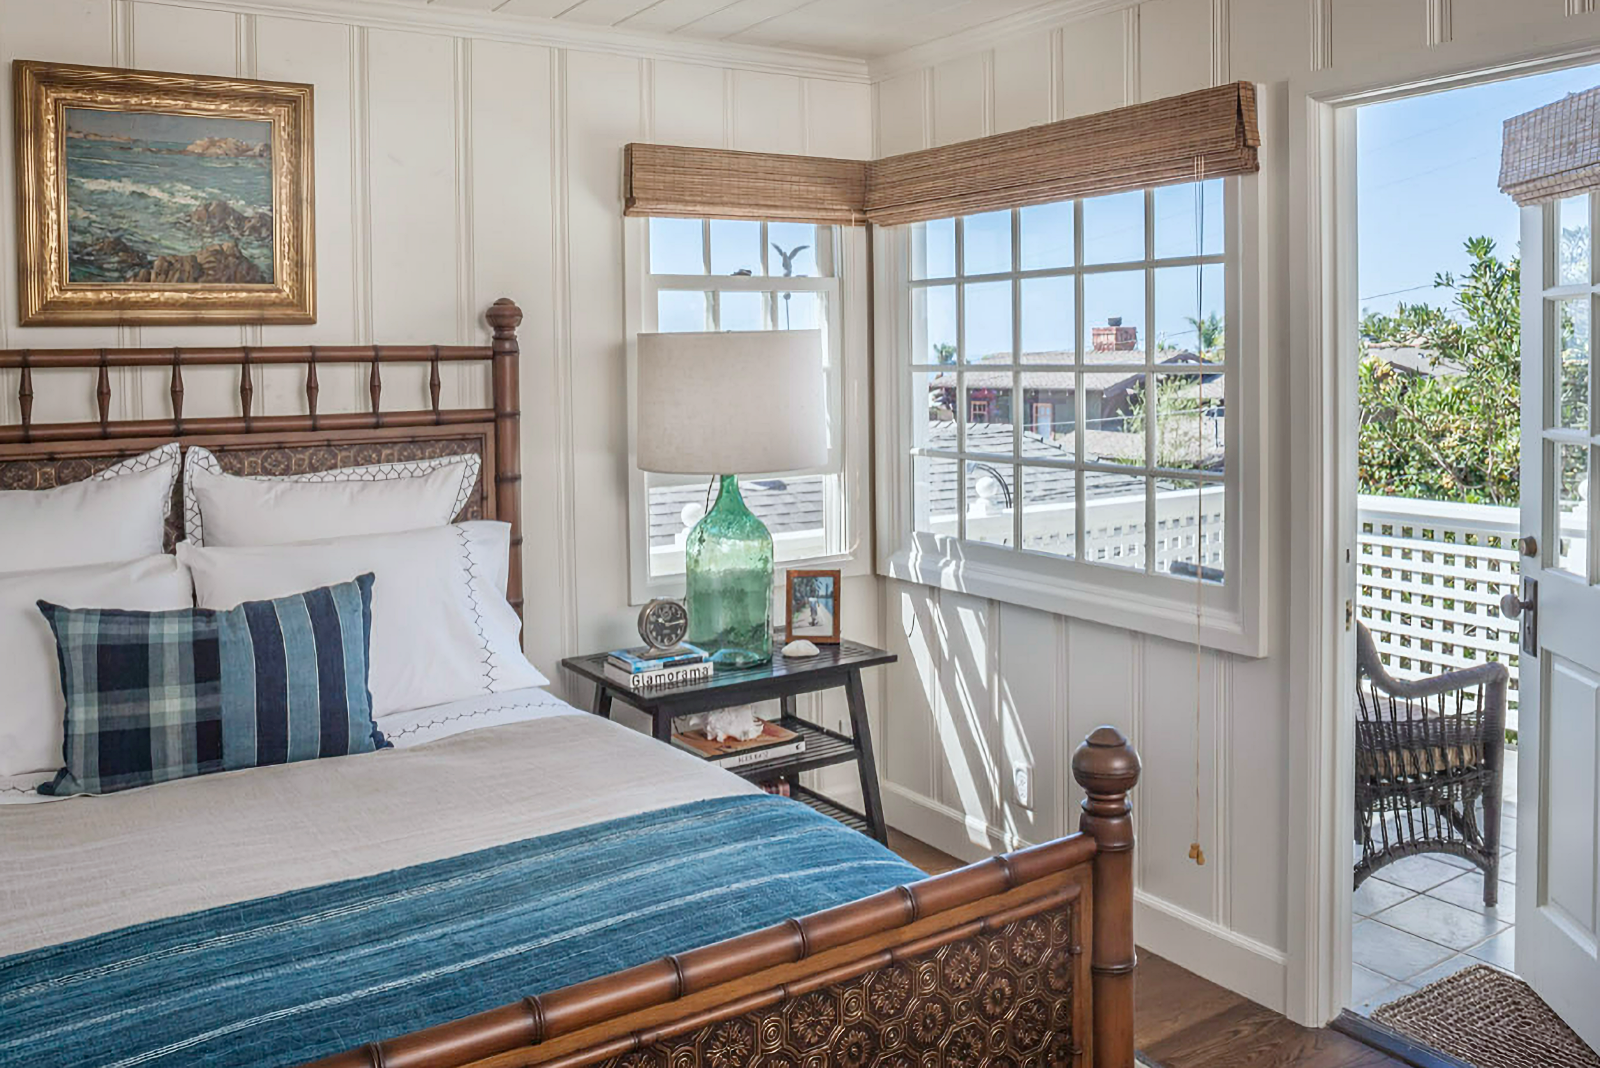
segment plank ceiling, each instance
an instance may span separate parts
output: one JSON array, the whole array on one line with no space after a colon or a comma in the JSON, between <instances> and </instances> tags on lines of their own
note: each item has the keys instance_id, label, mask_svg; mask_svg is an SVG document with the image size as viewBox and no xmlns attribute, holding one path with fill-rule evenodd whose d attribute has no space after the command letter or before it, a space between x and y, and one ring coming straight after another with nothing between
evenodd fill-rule
<instances>
[{"instance_id":1,"label":"plank ceiling","mask_svg":"<svg viewBox=\"0 0 1600 1068\"><path fill-rule=\"evenodd\" d=\"M510 17L550 19L574 25L600 26L864 58L883 56L920 44L970 31L989 22L1051 3L1038 0L408 0L433 6L497 12Z\"/></svg>"}]
</instances>

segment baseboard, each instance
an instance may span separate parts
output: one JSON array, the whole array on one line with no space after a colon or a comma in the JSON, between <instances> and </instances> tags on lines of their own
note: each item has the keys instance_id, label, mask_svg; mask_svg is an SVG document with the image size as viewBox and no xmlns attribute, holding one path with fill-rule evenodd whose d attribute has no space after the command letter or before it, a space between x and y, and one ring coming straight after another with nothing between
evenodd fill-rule
<instances>
[{"instance_id":1,"label":"baseboard","mask_svg":"<svg viewBox=\"0 0 1600 1068\"><path fill-rule=\"evenodd\" d=\"M1135 892L1135 930L1137 943L1195 973L1236 992L1275 1012L1283 1013L1286 1006L1287 956L1281 951L1224 927L1137 888Z\"/></svg>"},{"instance_id":2,"label":"baseboard","mask_svg":"<svg viewBox=\"0 0 1600 1068\"><path fill-rule=\"evenodd\" d=\"M1138 944L1207 979L1236 992L1278 1013L1285 1011L1287 959L1283 952L1235 932L1137 888L1135 894L1135 931ZM987 823L892 783L885 783L882 791L888 825L968 863L1028 844Z\"/></svg>"}]
</instances>

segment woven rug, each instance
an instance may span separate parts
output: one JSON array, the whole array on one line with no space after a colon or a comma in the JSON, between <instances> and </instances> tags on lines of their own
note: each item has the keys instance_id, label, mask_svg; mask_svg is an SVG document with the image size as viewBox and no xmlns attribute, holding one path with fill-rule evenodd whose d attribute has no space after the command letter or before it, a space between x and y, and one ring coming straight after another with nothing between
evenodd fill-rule
<instances>
[{"instance_id":1,"label":"woven rug","mask_svg":"<svg viewBox=\"0 0 1600 1068\"><path fill-rule=\"evenodd\" d=\"M1375 1010L1372 1019L1419 1043L1450 1054L1479 1068L1529 1068L1538 1064L1566 1068L1600 1068L1600 1057L1560 1020L1528 985L1515 977L1485 965L1474 965Z\"/></svg>"}]
</instances>

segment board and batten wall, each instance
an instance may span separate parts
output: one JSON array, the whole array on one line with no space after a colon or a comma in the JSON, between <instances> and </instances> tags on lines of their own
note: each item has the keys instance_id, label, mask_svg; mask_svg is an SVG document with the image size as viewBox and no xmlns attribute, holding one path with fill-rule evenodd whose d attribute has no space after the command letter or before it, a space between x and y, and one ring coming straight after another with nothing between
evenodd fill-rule
<instances>
[{"instance_id":1,"label":"board and batten wall","mask_svg":"<svg viewBox=\"0 0 1600 1068\"><path fill-rule=\"evenodd\" d=\"M1289 556L1296 532L1286 458L1305 442L1289 419L1292 358L1306 359L1304 344L1290 337L1289 79L1341 67L1375 78L1446 57L1454 43L1499 37L1507 57L1564 27L1593 34L1594 4L1551 0L1093 0L998 23L988 31L874 60L874 153L884 157L1239 80L1261 85L1265 373L1267 656L1256 660L1196 647L985 599L885 580L883 612L886 638L903 659L890 673L881 763L890 822L966 859L1021 841L1040 842L1076 828L1079 795L1068 764L1079 739L1100 722L1114 723L1132 738L1144 761L1144 776L1134 798L1139 846L1136 854L1137 936L1142 944L1273 1008L1298 1010L1286 997L1291 969L1289 848L1298 844L1288 817L1297 784L1288 780L1291 721ZM1026 809L1015 800L1013 771L1031 764L1033 805ZM1196 837L1206 853L1203 868L1187 857Z\"/></svg>"},{"instance_id":2,"label":"board and batten wall","mask_svg":"<svg viewBox=\"0 0 1600 1068\"><path fill-rule=\"evenodd\" d=\"M1 174L12 180L10 61L18 58L308 82L314 84L318 322L309 326L167 326L22 329L16 324L14 207L8 197L0 211L0 347L341 343L486 343L482 311L498 296L513 296L526 314L520 330L527 649L534 662L560 686L559 657L636 641L627 585L627 447L623 303L622 145L637 140L862 158L871 152L870 90L864 64L713 45L698 62L694 42L677 42L656 57L638 36L609 51L602 33L584 48L526 39L528 25L477 13L346 4L181 3L122 0L0 0ZM93 418L93 377L62 381L35 373L36 421ZM218 367L187 373L186 415L224 414L237 404L237 371ZM112 418L162 417L169 409L164 374L140 382L134 372L115 384ZM865 569L846 586L847 629L862 640L878 640L876 579ZM265 413L304 411L299 368L272 368L253 399ZM366 407L364 368L321 375L321 411ZM385 370L385 405L426 405L426 368ZM466 367L443 383L445 405L488 405L486 376ZM0 421L17 421L15 372L0 372ZM846 432L869 435L865 399L858 399L859 421Z\"/></svg>"}]
</instances>

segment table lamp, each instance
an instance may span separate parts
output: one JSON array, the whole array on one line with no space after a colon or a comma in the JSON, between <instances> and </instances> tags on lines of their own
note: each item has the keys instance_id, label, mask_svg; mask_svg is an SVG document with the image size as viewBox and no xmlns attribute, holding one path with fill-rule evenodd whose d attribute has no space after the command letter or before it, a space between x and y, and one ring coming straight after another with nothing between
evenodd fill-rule
<instances>
[{"instance_id":1,"label":"table lamp","mask_svg":"<svg viewBox=\"0 0 1600 1068\"><path fill-rule=\"evenodd\" d=\"M686 542L686 584L690 642L707 650L718 667L746 667L770 662L772 652L773 541L767 527L744 505L737 475L788 472L822 466L828 457L827 415L821 331L639 333L638 346L636 463L647 472L717 476L720 486L716 503L690 532Z\"/></svg>"}]
</instances>

